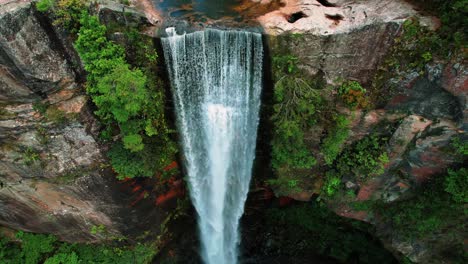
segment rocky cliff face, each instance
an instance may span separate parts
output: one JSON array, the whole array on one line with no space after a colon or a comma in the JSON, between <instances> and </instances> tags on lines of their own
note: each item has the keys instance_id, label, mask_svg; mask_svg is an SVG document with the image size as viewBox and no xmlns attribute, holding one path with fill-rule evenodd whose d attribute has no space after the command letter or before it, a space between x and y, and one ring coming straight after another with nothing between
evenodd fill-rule
<instances>
[{"instance_id":1,"label":"rocky cliff face","mask_svg":"<svg viewBox=\"0 0 468 264\"><path fill-rule=\"evenodd\" d=\"M446 169L460 164L460 157L450 151L451 140L456 136L464 136L467 123L468 74L463 56L456 57L449 60L443 59L426 64L422 70L410 69L403 72L392 72L385 81L384 89L379 92L374 107L365 111L348 109L339 103L335 105L337 111L350 119L349 135L340 149L350 147L364 137L374 133L387 135L389 140L385 147L389 159L385 164L383 172L369 179L361 179L343 174L340 183L350 195L345 198L337 196L327 199L327 205L339 215L371 223L379 230L377 235L389 249L418 263L442 263L444 252L453 241L448 233L428 234L418 239L405 238L402 230L392 229L390 223L364 209L355 209L352 205L357 202L390 204L415 197L416 190L444 174ZM356 80L371 90L376 81L378 69L390 70L385 61L396 44L394 40L401 34L403 22L411 17L419 17L420 23L434 29L437 25L437 20L431 17L422 17L405 1L291 1L281 9L258 18L267 33L271 56L291 56L297 58L297 64L305 79L323 75L328 84L338 83L343 80ZM315 195L325 196L322 179L326 178L324 170L325 162L321 149L325 138L330 132L322 122L305 131L306 144L318 159L317 169L296 171L300 188L276 188L276 193L292 197L297 200L308 201ZM327 96L335 99L338 95L336 90Z\"/></svg>"},{"instance_id":2,"label":"rocky cliff face","mask_svg":"<svg viewBox=\"0 0 468 264\"><path fill-rule=\"evenodd\" d=\"M54 26L43 14L37 13L30 2L12 1L0 4L0 146L1 150L0 173L0 224L7 227L34 232L52 233L67 241L96 241L112 237L136 235L154 227L147 222L159 221L160 216L156 208L151 212L145 212L145 217L140 217L137 209L130 206L134 195L126 193L124 185L116 181L115 177L109 169L103 154L103 147L99 145L93 137L98 127L80 81L84 76L79 62L72 46L72 40L67 37L62 29ZM105 233L90 233L91 229L97 226L104 226Z\"/></svg>"}]
</instances>

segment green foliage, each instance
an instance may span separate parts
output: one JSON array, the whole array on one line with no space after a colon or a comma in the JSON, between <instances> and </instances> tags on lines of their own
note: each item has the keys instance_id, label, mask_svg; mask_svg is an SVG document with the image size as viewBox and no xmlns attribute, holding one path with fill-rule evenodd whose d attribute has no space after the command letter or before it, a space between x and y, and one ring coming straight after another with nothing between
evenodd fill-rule
<instances>
[{"instance_id":1,"label":"green foliage","mask_svg":"<svg viewBox=\"0 0 468 264\"><path fill-rule=\"evenodd\" d=\"M93 225L91 228L90 233L94 235L104 233L106 231L106 227L105 226L101 224L102 225L95 226L97 225Z\"/></svg>"},{"instance_id":2,"label":"green foliage","mask_svg":"<svg viewBox=\"0 0 468 264\"><path fill-rule=\"evenodd\" d=\"M268 185L272 186L273 187L278 190L276 193L278 195L286 195L292 193L300 192L302 190L299 186L299 181L296 179L287 179L284 177L280 177L276 179L270 179L266 181Z\"/></svg>"},{"instance_id":3,"label":"green foliage","mask_svg":"<svg viewBox=\"0 0 468 264\"><path fill-rule=\"evenodd\" d=\"M95 86L99 80L107 75L112 73L117 66L125 65L124 54L123 48L107 40L106 35L106 27L100 24L97 17L91 16L86 12L82 12L80 21L81 25L78 35L78 38L75 42L75 47L85 65L85 69L88 73L87 80L87 86L88 92L92 95L99 94L99 90L97 90Z\"/></svg>"},{"instance_id":4,"label":"green foliage","mask_svg":"<svg viewBox=\"0 0 468 264\"><path fill-rule=\"evenodd\" d=\"M99 109L96 114L105 120L108 119L115 120L120 123L125 123L131 118L141 114L142 109L147 102L146 78L140 70L130 70L128 65L124 64L120 64L115 67L112 72L103 76L98 81L96 86L89 86L88 92L94 95L93 97L93 101Z\"/></svg>"},{"instance_id":5,"label":"green foliage","mask_svg":"<svg viewBox=\"0 0 468 264\"><path fill-rule=\"evenodd\" d=\"M41 115L45 115L46 111L47 111L48 105L39 100L40 101L35 101L32 105L33 110L34 110L41 114Z\"/></svg>"},{"instance_id":6,"label":"green foliage","mask_svg":"<svg viewBox=\"0 0 468 264\"><path fill-rule=\"evenodd\" d=\"M393 230L397 230L400 234L409 239L426 237L441 232L448 233L459 241L459 243L463 243L463 237L460 236L462 233L465 211L463 202L459 203L456 199L466 199L466 194L460 194L464 191L466 192L466 169L464 172L460 170L458 175L450 175L445 177L446 183L460 184L458 177L465 177L464 181L465 189L461 189L463 186L456 186L454 191L455 195L444 191L443 177L436 177L435 181L426 186L418 191L412 199L396 202L389 205L376 205L375 210L393 225Z\"/></svg>"},{"instance_id":7,"label":"green foliage","mask_svg":"<svg viewBox=\"0 0 468 264\"><path fill-rule=\"evenodd\" d=\"M128 43L129 43L127 51L127 58L132 61L130 62L139 67L150 67L154 65L157 61L158 57L159 57L155 48L153 44L153 39L147 36L142 34L134 28L129 28L125 33Z\"/></svg>"},{"instance_id":8,"label":"green foliage","mask_svg":"<svg viewBox=\"0 0 468 264\"><path fill-rule=\"evenodd\" d=\"M335 117L335 123L336 123L334 128L330 130L327 136L323 141L321 152L323 153L325 162L328 165L332 165L334 161L340 152L342 145L349 136L349 127L350 121L343 115L339 115Z\"/></svg>"},{"instance_id":9,"label":"green foliage","mask_svg":"<svg viewBox=\"0 0 468 264\"><path fill-rule=\"evenodd\" d=\"M81 13L88 8L87 7L88 0L56 0L55 4L54 13L54 24L63 26L66 29L73 33L77 33L80 27L80 21Z\"/></svg>"},{"instance_id":10,"label":"green foliage","mask_svg":"<svg viewBox=\"0 0 468 264\"><path fill-rule=\"evenodd\" d=\"M61 253L57 254L47 259L44 263L45 264L76 264L80 263L79 259L76 253L74 252L69 253L71 254Z\"/></svg>"},{"instance_id":11,"label":"green foliage","mask_svg":"<svg viewBox=\"0 0 468 264\"><path fill-rule=\"evenodd\" d=\"M274 97L275 103L273 107L274 112L272 117L275 127L274 136L272 142L272 165L274 169L285 168L292 168L305 169L310 168L316 164L316 161L308 149L304 141L304 132L309 128L316 123L316 116L322 103L322 99L318 91L313 86L317 86L317 82L310 83L302 79L290 74L296 71L295 61L289 56L283 57L275 57L273 60L278 71L285 74L276 83L274 89Z\"/></svg>"},{"instance_id":12,"label":"green foliage","mask_svg":"<svg viewBox=\"0 0 468 264\"><path fill-rule=\"evenodd\" d=\"M323 190L326 195L330 197L334 196L335 193L339 190L341 183L341 177L334 172L335 171L330 171L326 173L326 180L324 185L323 186Z\"/></svg>"},{"instance_id":13,"label":"green foliage","mask_svg":"<svg viewBox=\"0 0 468 264\"><path fill-rule=\"evenodd\" d=\"M21 247L22 249L21 256L24 260L26 264L35 264L42 260L44 254L50 253L54 251L54 243L56 242L56 238L54 236L48 235L37 234L27 233L21 231L16 234L16 238L21 239Z\"/></svg>"},{"instance_id":14,"label":"green foliage","mask_svg":"<svg viewBox=\"0 0 468 264\"><path fill-rule=\"evenodd\" d=\"M289 168L305 169L310 168L316 164L316 160L315 159L307 148L304 142L304 135L302 130L296 122L288 121L277 124L277 125L272 143L272 167L277 170L284 167Z\"/></svg>"},{"instance_id":15,"label":"green foliage","mask_svg":"<svg viewBox=\"0 0 468 264\"><path fill-rule=\"evenodd\" d=\"M384 147L387 138L379 137L376 135L371 135L363 138L351 147L346 149L340 156L336 162L336 168L341 175L347 175L352 174L362 179L366 179L370 176L383 174L384 170L384 165L390 161Z\"/></svg>"},{"instance_id":16,"label":"green foliage","mask_svg":"<svg viewBox=\"0 0 468 264\"><path fill-rule=\"evenodd\" d=\"M351 108L353 109L358 108L364 108L368 106L368 98L364 95L366 94L366 90L361 86L359 82L355 81L345 81L338 89L338 94L346 105Z\"/></svg>"},{"instance_id":17,"label":"green foliage","mask_svg":"<svg viewBox=\"0 0 468 264\"><path fill-rule=\"evenodd\" d=\"M468 154L468 144L465 139L464 141L461 136L455 136L457 137L453 137L451 141L451 145L452 147L458 155L467 156Z\"/></svg>"},{"instance_id":18,"label":"green foliage","mask_svg":"<svg viewBox=\"0 0 468 264\"><path fill-rule=\"evenodd\" d=\"M36 7L38 11L42 12L46 12L50 10L53 6L54 5L54 1L52 0L40 0L36 3Z\"/></svg>"},{"instance_id":19,"label":"green foliage","mask_svg":"<svg viewBox=\"0 0 468 264\"><path fill-rule=\"evenodd\" d=\"M445 180L445 191L451 194L454 201L460 203L468 203L468 169L462 168L456 171L448 169L448 174Z\"/></svg>"},{"instance_id":20,"label":"green foliage","mask_svg":"<svg viewBox=\"0 0 468 264\"><path fill-rule=\"evenodd\" d=\"M133 152L137 152L143 150L144 146L142 142L142 138L140 135L136 134L131 134L133 135L128 135L124 136L123 140L124 146L127 150L128 149Z\"/></svg>"},{"instance_id":21,"label":"green foliage","mask_svg":"<svg viewBox=\"0 0 468 264\"><path fill-rule=\"evenodd\" d=\"M295 56L291 55L287 54L289 55L275 56L273 57L272 61L275 72L282 75L283 74L292 74L297 72L298 70L297 64L299 59ZM277 76L278 78L282 76Z\"/></svg>"},{"instance_id":22,"label":"green foliage","mask_svg":"<svg viewBox=\"0 0 468 264\"><path fill-rule=\"evenodd\" d=\"M419 2L422 7L440 17L442 24L441 28L437 32L440 37L441 45L447 46L447 48L455 48L466 47L467 41L467 35L466 28L468 28L468 23L466 19L468 15L468 0L413 0Z\"/></svg>"},{"instance_id":23,"label":"green foliage","mask_svg":"<svg viewBox=\"0 0 468 264\"><path fill-rule=\"evenodd\" d=\"M23 264L22 257L20 259L21 253L21 248L16 244L9 239L5 237L0 232L0 259L2 264Z\"/></svg>"},{"instance_id":24,"label":"green foliage","mask_svg":"<svg viewBox=\"0 0 468 264\"><path fill-rule=\"evenodd\" d=\"M320 204L314 202L309 204L297 205L289 207L285 209L269 209L266 217L267 229L268 234L275 234L274 240L278 239L278 243L272 243L272 247L277 247L270 250L282 256L304 256L304 252L328 256L337 260L341 263L353 263L352 259L359 259L359 263L393 263L393 259L390 253L384 250L380 244L365 233L359 230L366 230L367 226L359 222L341 218Z\"/></svg>"},{"instance_id":25,"label":"green foliage","mask_svg":"<svg viewBox=\"0 0 468 264\"><path fill-rule=\"evenodd\" d=\"M156 252L151 246L139 243L134 246L126 246L95 244L71 244L57 241L56 237L49 235L27 233L20 231L16 236L19 241L12 241L0 235L0 262L3 264L35 264L39 263L52 264L73 264L84 263L107 264L126 264L130 263L141 264L151 263L151 261Z\"/></svg>"},{"instance_id":26,"label":"green foliage","mask_svg":"<svg viewBox=\"0 0 468 264\"><path fill-rule=\"evenodd\" d=\"M127 177L133 178L139 176L149 177L154 176L155 172L160 169L163 164L169 164L173 158L173 154L176 150L175 144L167 139L158 143L157 141L149 142L145 145L142 151L136 152L129 152L122 144L118 143L114 144L108 154L113 168L118 174L118 179L123 179Z\"/></svg>"},{"instance_id":27,"label":"green foliage","mask_svg":"<svg viewBox=\"0 0 468 264\"><path fill-rule=\"evenodd\" d=\"M36 162L40 161L40 154L38 151L31 147L27 147L23 152L22 155L23 161L25 164L26 165L31 165L35 163Z\"/></svg>"},{"instance_id":28,"label":"green foliage","mask_svg":"<svg viewBox=\"0 0 468 264\"><path fill-rule=\"evenodd\" d=\"M164 111L164 93L160 83L155 78L150 68L156 62L157 54L147 41L143 41L144 44L134 44L131 53L136 55L138 63L135 63L144 69L133 68L126 62L123 48L106 39L106 27L100 24L97 17L90 16L87 12L83 12L80 20L81 26L75 46L84 63L87 73L87 91L98 108L95 113L106 126L101 136L104 139L121 138L122 142L115 142L109 154L113 168L119 174L119 178L143 176L150 177L173 160L176 149L168 136L170 132L166 125ZM143 38L136 32L130 31L127 35L131 44ZM141 56L147 51L147 56Z\"/></svg>"}]
</instances>

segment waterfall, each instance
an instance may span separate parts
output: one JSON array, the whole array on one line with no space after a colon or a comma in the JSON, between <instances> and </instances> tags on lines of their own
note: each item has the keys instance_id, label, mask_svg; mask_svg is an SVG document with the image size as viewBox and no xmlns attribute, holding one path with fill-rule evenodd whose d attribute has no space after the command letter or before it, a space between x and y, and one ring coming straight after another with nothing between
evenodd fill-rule
<instances>
[{"instance_id":1,"label":"waterfall","mask_svg":"<svg viewBox=\"0 0 468 264\"><path fill-rule=\"evenodd\" d=\"M263 50L261 34L237 31L225 31L210 29L189 34L177 35L172 27L167 30L169 37L161 39L169 74L176 111L178 129L181 136L185 166L187 172L191 198L198 214L198 223L202 248L201 256L206 264L230 264L237 263L237 251L240 240L238 229L249 187L255 150L262 83L262 72Z\"/></svg>"}]
</instances>

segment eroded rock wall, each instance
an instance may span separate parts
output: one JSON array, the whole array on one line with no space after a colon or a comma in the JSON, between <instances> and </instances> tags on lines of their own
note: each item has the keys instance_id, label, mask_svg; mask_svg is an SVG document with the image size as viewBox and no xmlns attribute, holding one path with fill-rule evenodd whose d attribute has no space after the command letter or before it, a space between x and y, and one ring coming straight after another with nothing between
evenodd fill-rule
<instances>
[{"instance_id":1,"label":"eroded rock wall","mask_svg":"<svg viewBox=\"0 0 468 264\"><path fill-rule=\"evenodd\" d=\"M385 79L385 89L380 91L378 96L384 103L376 103L374 108L365 110L348 109L336 100L335 110L349 119L349 135L340 150L351 146L364 137L374 133L387 135L389 139L385 146L389 160L385 164L382 174L366 179L361 179L348 175L341 175L340 185L351 194L345 198L336 196L327 200L330 208L342 216L368 222L377 227L377 235L395 255L406 257L417 263L442 263L446 249L454 244L455 239L448 232L428 233L418 239L409 240L401 230L392 229L391 224L365 210L357 210L352 205L357 202L371 202L389 204L415 197L417 190L445 174L447 169L453 166L460 166L460 157L452 151L451 143L455 136L466 140L468 81L468 74L463 56L454 56L450 59L436 59L426 64L422 70L410 69L404 72L391 72L392 78ZM336 6L327 7L317 1L293 1L282 8L259 19L268 34L271 57L291 56L297 58L297 65L303 74L300 78L308 79L322 74L328 84L336 84L346 80L355 80L371 90L378 69L391 69L385 63L402 31L404 20L417 15L423 25L435 28L437 20L431 17L422 17L404 1L332 1ZM282 188L276 192L302 201L309 201L315 195L326 196L323 189L326 166L321 148L330 128L320 122L305 132L306 145L318 160L313 169L294 171L299 188ZM327 100L339 97L337 87L325 96ZM464 221L463 216L450 220L459 224ZM295 19L290 19L296 13Z\"/></svg>"},{"instance_id":2,"label":"eroded rock wall","mask_svg":"<svg viewBox=\"0 0 468 264\"><path fill-rule=\"evenodd\" d=\"M103 148L94 137L99 126L92 114L92 109L84 92L82 72L80 64L72 45L72 41L61 28L53 25L46 16L35 11L31 2L12 1L0 4L0 155L0 225L15 229L35 232L56 234L60 239L72 242L95 241L116 237L137 235L156 226L147 224L161 217L155 207L141 215L136 208L130 205L135 196L125 192L125 186L117 182L104 157ZM91 228L102 225L106 232L91 233Z\"/></svg>"}]
</instances>

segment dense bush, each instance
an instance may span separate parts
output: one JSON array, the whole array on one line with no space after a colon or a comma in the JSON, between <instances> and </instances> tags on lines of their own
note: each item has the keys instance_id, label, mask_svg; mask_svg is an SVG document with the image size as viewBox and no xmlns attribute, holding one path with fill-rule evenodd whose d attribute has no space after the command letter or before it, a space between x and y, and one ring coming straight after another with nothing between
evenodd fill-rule
<instances>
[{"instance_id":1,"label":"dense bush","mask_svg":"<svg viewBox=\"0 0 468 264\"><path fill-rule=\"evenodd\" d=\"M274 88L274 100L272 120L275 128L272 143L272 165L274 169L287 168L308 169L315 165L316 161L307 147L304 141L304 132L317 122L317 118L318 110L322 103L322 98L317 90L318 82L308 81L298 77L297 58L290 55L273 58L276 82Z\"/></svg>"},{"instance_id":2,"label":"dense bush","mask_svg":"<svg viewBox=\"0 0 468 264\"><path fill-rule=\"evenodd\" d=\"M176 149L168 137L169 130L166 125L164 113L164 94L162 88L156 86L157 82L150 75L156 74L149 69L152 61L148 64L140 63L144 70L133 68L126 62L124 49L108 40L106 36L106 27L100 24L97 17L91 16L86 12L82 12L81 24L75 46L85 66L87 73L87 91L98 108L95 113L107 127L102 133L103 139L120 138L122 142L115 142L109 153L113 169L119 174L119 178L128 177L145 176L149 177L172 161ZM158 57L154 52L150 59L154 60ZM134 32L130 34L132 38L138 40ZM145 50L150 50L149 45Z\"/></svg>"},{"instance_id":3,"label":"dense bush","mask_svg":"<svg viewBox=\"0 0 468 264\"><path fill-rule=\"evenodd\" d=\"M150 263L155 253L151 247L143 244L138 244L134 246L116 246L88 244L71 244L57 241L56 236L39 234L27 233L21 231L16 234L16 238L20 241L13 241L0 234L0 262L3 264L36 264L40 263L51 264L75 264L79 263L114 264L123 264L132 263L139 264Z\"/></svg>"},{"instance_id":4,"label":"dense bush","mask_svg":"<svg viewBox=\"0 0 468 264\"><path fill-rule=\"evenodd\" d=\"M50 10L53 6L54 5L54 1L52 0L40 0L36 3L36 7L38 11L42 12L46 12Z\"/></svg>"},{"instance_id":5,"label":"dense bush","mask_svg":"<svg viewBox=\"0 0 468 264\"><path fill-rule=\"evenodd\" d=\"M39 0L36 4L37 10L41 12L48 12L53 20L54 25L62 26L64 28L68 30L72 33L76 33L80 26L80 17L83 10L86 10L87 6L88 0Z\"/></svg>"},{"instance_id":6,"label":"dense bush","mask_svg":"<svg viewBox=\"0 0 468 264\"><path fill-rule=\"evenodd\" d=\"M462 168L458 170L448 170L447 176L445 182L445 191L451 194L454 201L460 203L468 203L468 169Z\"/></svg>"},{"instance_id":7,"label":"dense bush","mask_svg":"<svg viewBox=\"0 0 468 264\"><path fill-rule=\"evenodd\" d=\"M322 188L323 192L324 193L328 196L331 197L340 189L341 181L341 175L338 175L337 171L332 170L327 172L326 171L325 183L324 183Z\"/></svg>"},{"instance_id":8,"label":"dense bush","mask_svg":"<svg viewBox=\"0 0 468 264\"><path fill-rule=\"evenodd\" d=\"M351 108L353 109L358 108L366 108L368 105L368 99L365 94L366 94L366 90L358 83L360 82L352 81L345 81L338 89L338 94L346 105Z\"/></svg>"},{"instance_id":9,"label":"dense bush","mask_svg":"<svg viewBox=\"0 0 468 264\"><path fill-rule=\"evenodd\" d=\"M322 148L321 150L324 156L325 163L328 165L332 165L334 161L339 154L341 150L342 145L349 136L349 127L350 121L343 115L339 115L335 117L335 125L329 132L327 136L323 141Z\"/></svg>"},{"instance_id":10,"label":"dense bush","mask_svg":"<svg viewBox=\"0 0 468 264\"><path fill-rule=\"evenodd\" d=\"M384 173L384 166L389 160L388 156L385 149L385 145L387 138L376 136L378 135L371 135L365 137L357 142L352 146L346 149L339 157L336 162L336 168L339 174L344 175L354 175L363 180L368 178L373 175L378 175Z\"/></svg>"}]
</instances>

